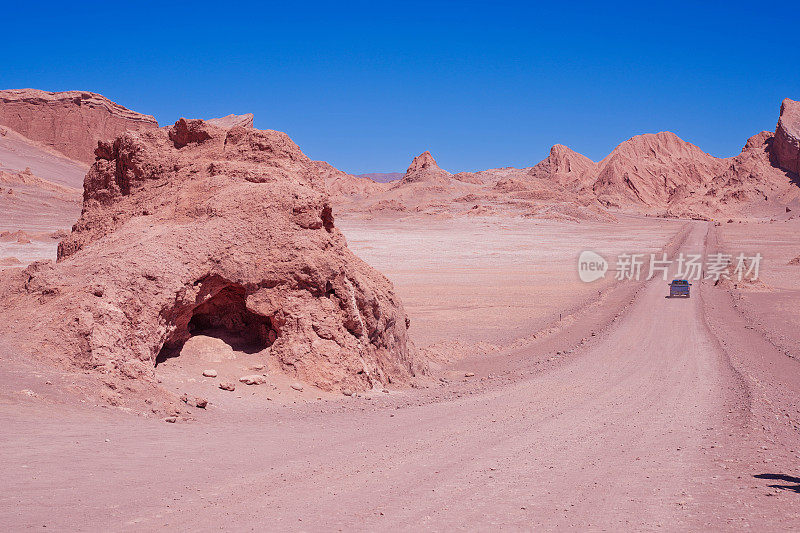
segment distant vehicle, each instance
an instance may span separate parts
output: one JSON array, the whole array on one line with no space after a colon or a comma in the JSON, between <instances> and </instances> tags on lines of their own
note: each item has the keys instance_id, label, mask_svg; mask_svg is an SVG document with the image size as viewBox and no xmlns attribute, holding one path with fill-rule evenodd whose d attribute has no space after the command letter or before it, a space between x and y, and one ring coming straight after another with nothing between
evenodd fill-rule
<instances>
[{"instance_id":1,"label":"distant vehicle","mask_svg":"<svg viewBox=\"0 0 800 533\"><path fill-rule=\"evenodd\" d=\"M670 284L670 288L669 297L685 297L690 298L690 288L691 284L688 280L682 279L675 279Z\"/></svg>"}]
</instances>

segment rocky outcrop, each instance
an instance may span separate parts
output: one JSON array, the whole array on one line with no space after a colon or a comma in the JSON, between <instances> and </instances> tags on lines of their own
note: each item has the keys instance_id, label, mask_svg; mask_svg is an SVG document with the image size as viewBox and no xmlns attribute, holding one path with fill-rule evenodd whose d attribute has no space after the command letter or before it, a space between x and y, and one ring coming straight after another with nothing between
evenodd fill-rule
<instances>
[{"instance_id":1,"label":"rocky outcrop","mask_svg":"<svg viewBox=\"0 0 800 533\"><path fill-rule=\"evenodd\" d=\"M352 175L337 169L328 163L323 161L313 161L314 164L334 203L341 205L353 199L367 198L374 194L386 189L387 185L377 183L370 179Z\"/></svg>"},{"instance_id":2,"label":"rocky outcrop","mask_svg":"<svg viewBox=\"0 0 800 533\"><path fill-rule=\"evenodd\" d=\"M94 162L94 151L99 141L110 141L127 130L145 130L158 128L158 124L152 116L137 113L117 104L98 94L80 91L50 92L32 89L0 90L0 125L6 126L32 140L41 142L70 158L87 163Z\"/></svg>"},{"instance_id":3,"label":"rocky outcrop","mask_svg":"<svg viewBox=\"0 0 800 533\"><path fill-rule=\"evenodd\" d=\"M237 126L241 126L247 128L252 128L254 124L254 116L251 112L246 114L240 115L231 114L224 117L206 120L207 123L216 126L224 128L232 128Z\"/></svg>"},{"instance_id":4,"label":"rocky outcrop","mask_svg":"<svg viewBox=\"0 0 800 533\"><path fill-rule=\"evenodd\" d=\"M588 158L563 145L557 144L550 148L549 156L528 170L530 177L545 179L570 188L583 185L592 180L597 165Z\"/></svg>"},{"instance_id":5,"label":"rocky outcrop","mask_svg":"<svg viewBox=\"0 0 800 533\"><path fill-rule=\"evenodd\" d=\"M683 190L697 188L720 173L724 167L724 162L704 152L693 144L684 141L671 132L638 135L618 145L607 157L597 164L597 178L591 188L604 205L615 207L637 206L664 207L669 203L671 197Z\"/></svg>"},{"instance_id":6,"label":"rocky outcrop","mask_svg":"<svg viewBox=\"0 0 800 533\"><path fill-rule=\"evenodd\" d=\"M428 150L413 159L404 176L400 181L400 184L405 184L423 182L433 184L444 184L448 183L451 175L450 173L440 168Z\"/></svg>"},{"instance_id":7,"label":"rocky outcrop","mask_svg":"<svg viewBox=\"0 0 800 533\"><path fill-rule=\"evenodd\" d=\"M425 368L407 343L408 319L388 280L351 253L334 222L330 201L318 168L284 133L237 126L225 128L197 120L180 120L171 128L127 133L97 148L97 159L85 179L83 211L71 234L60 243L58 263L34 263L11 282L0 283L0 307L8 325L14 320L34 325L16 336L29 347L45 347L59 359L87 369L151 381L158 361L178 355L183 344L194 334L218 331L244 339L269 367L328 390L362 390L390 383L405 383Z\"/></svg>"},{"instance_id":8,"label":"rocky outcrop","mask_svg":"<svg viewBox=\"0 0 800 533\"><path fill-rule=\"evenodd\" d=\"M785 98L782 103L780 110L780 117L775 131L774 138L770 150L771 161L777 166L796 175L800 175L800 102Z\"/></svg>"}]
</instances>

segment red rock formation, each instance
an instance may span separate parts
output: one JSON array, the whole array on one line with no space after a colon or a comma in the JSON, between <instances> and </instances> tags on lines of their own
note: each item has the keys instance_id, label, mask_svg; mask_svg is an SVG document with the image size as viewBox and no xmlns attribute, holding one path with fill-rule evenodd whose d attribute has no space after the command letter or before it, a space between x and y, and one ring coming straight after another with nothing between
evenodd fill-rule
<instances>
[{"instance_id":1,"label":"red rock formation","mask_svg":"<svg viewBox=\"0 0 800 533\"><path fill-rule=\"evenodd\" d=\"M399 184L404 184L420 182L445 184L449 181L451 174L440 168L428 150L414 158Z\"/></svg>"},{"instance_id":2,"label":"red rock formation","mask_svg":"<svg viewBox=\"0 0 800 533\"><path fill-rule=\"evenodd\" d=\"M664 207L669 203L670 197L683 188L697 188L721 172L725 165L722 161L704 152L694 145L684 141L671 132L662 132L657 134L647 134L636 136L620 144L597 165L597 178L592 187L599 200L606 205L615 207L642 206Z\"/></svg>"},{"instance_id":3,"label":"red rock formation","mask_svg":"<svg viewBox=\"0 0 800 533\"><path fill-rule=\"evenodd\" d=\"M780 110L780 116L770 150L771 161L777 166L796 175L800 175L800 102L785 98L782 103Z\"/></svg>"},{"instance_id":4,"label":"red rock formation","mask_svg":"<svg viewBox=\"0 0 800 533\"><path fill-rule=\"evenodd\" d=\"M345 203L351 200L355 200L363 198L367 198L386 189L388 185L377 183L370 179L352 175L337 169L328 163L323 161L313 161L316 167L323 182L324 182L333 202L337 204Z\"/></svg>"},{"instance_id":5,"label":"red rock formation","mask_svg":"<svg viewBox=\"0 0 800 533\"><path fill-rule=\"evenodd\" d=\"M254 116L251 112L246 114L240 115L231 114L224 117L206 120L206 122L215 126L226 128L232 128L237 126L241 126L247 128L253 128Z\"/></svg>"},{"instance_id":6,"label":"red rock formation","mask_svg":"<svg viewBox=\"0 0 800 533\"><path fill-rule=\"evenodd\" d=\"M594 179L597 165L588 158L563 145L557 144L551 148L548 157L529 169L528 173L531 177L549 180L563 186L572 188L590 183Z\"/></svg>"},{"instance_id":7,"label":"red rock formation","mask_svg":"<svg viewBox=\"0 0 800 533\"><path fill-rule=\"evenodd\" d=\"M0 125L4 125L35 141L42 142L70 158L87 163L94 162L94 151L99 141L109 141L127 130L142 130L158 128L158 124L152 116L139 114L111 101L100 95L83 91L49 92L32 89L0 90Z\"/></svg>"},{"instance_id":8,"label":"red rock formation","mask_svg":"<svg viewBox=\"0 0 800 533\"><path fill-rule=\"evenodd\" d=\"M673 214L680 215L695 213L710 217L722 215L743 214L763 215L785 209L785 204L797 200L800 195L800 191L783 170L773 165L770 160L775 137L770 133L765 131L751 137L737 156L719 160L724 165L723 170L701 188L685 191L682 198L675 198L673 202L674 206L670 210Z\"/></svg>"},{"instance_id":9,"label":"red rock formation","mask_svg":"<svg viewBox=\"0 0 800 533\"><path fill-rule=\"evenodd\" d=\"M98 147L97 160L86 176L83 212L72 233L59 244L59 263L35 263L11 281L0 283L0 303L4 317L32 324L30 330L15 335L31 347L46 346L65 361L119 375L150 380L157 361L175 354L192 334L216 328L240 336L255 346L270 367L326 389L362 390L390 382L403 384L424 367L407 345L407 317L388 280L351 253L334 223L330 203L317 167L284 133L242 127L222 128L203 122L180 120L171 128L128 133Z\"/></svg>"}]
</instances>

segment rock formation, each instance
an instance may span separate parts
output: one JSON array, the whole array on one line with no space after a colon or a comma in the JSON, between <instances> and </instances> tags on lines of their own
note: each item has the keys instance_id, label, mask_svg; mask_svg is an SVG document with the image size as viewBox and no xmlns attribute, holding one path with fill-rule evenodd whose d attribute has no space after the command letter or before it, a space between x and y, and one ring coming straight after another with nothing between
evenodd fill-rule
<instances>
[{"instance_id":1,"label":"rock formation","mask_svg":"<svg viewBox=\"0 0 800 533\"><path fill-rule=\"evenodd\" d=\"M400 184L404 184L422 182L434 184L445 184L449 181L451 174L440 168L428 150L413 159L404 176L400 181Z\"/></svg>"},{"instance_id":2,"label":"rock formation","mask_svg":"<svg viewBox=\"0 0 800 533\"><path fill-rule=\"evenodd\" d=\"M350 200L367 198L381 191L386 189L387 185L377 183L368 178L358 177L347 173L337 169L328 163L323 161L314 161L314 164L332 199L335 204L341 204L346 203Z\"/></svg>"},{"instance_id":3,"label":"rock formation","mask_svg":"<svg viewBox=\"0 0 800 533\"><path fill-rule=\"evenodd\" d=\"M638 135L620 144L597 165L597 177L592 187L599 200L605 205L613 207L623 207L631 205L664 207L670 202L670 198L682 190L697 188L721 172L724 167L724 163L670 132Z\"/></svg>"},{"instance_id":4,"label":"rock formation","mask_svg":"<svg viewBox=\"0 0 800 533\"><path fill-rule=\"evenodd\" d=\"M363 390L391 382L403 384L425 367L407 343L408 319L388 280L349 251L344 238L335 226L331 206L317 166L282 132L256 130L239 124L229 129L199 120L180 120L170 128L128 132L96 148L97 159L85 179L83 211L71 234L59 244L58 263L38 262L0 283L0 307L6 319L0 330L17 320L32 326L14 334L27 348L57 354L60 360L105 373L149 380L158 361L177 355L184 342L194 334L222 331L250 344L272 371L281 371L325 389Z\"/></svg>"},{"instance_id":5,"label":"rock formation","mask_svg":"<svg viewBox=\"0 0 800 533\"><path fill-rule=\"evenodd\" d=\"M98 141L109 141L127 130L142 130L158 128L158 124L152 116L137 113L117 104L98 94L80 91L50 92L32 89L0 90L0 124L8 127L30 139L44 143L70 158L87 163L94 162L94 151Z\"/></svg>"},{"instance_id":6,"label":"rock formation","mask_svg":"<svg viewBox=\"0 0 800 533\"><path fill-rule=\"evenodd\" d=\"M555 144L551 149L548 157L529 169L528 173L531 177L545 179L570 188L579 187L591 182L596 171L596 164L588 158L561 144Z\"/></svg>"},{"instance_id":7,"label":"rock formation","mask_svg":"<svg viewBox=\"0 0 800 533\"><path fill-rule=\"evenodd\" d=\"M781 104L780 115L770 150L771 160L777 166L796 175L800 175L800 102L785 98Z\"/></svg>"},{"instance_id":8,"label":"rock formation","mask_svg":"<svg viewBox=\"0 0 800 533\"><path fill-rule=\"evenodd\" d=\"M251 112L246 114L240 115L231 114L224 117L211 119L204 121L207 123L216 126L229 129L237 126L241 126L247 128L252 128L254 124L254 116Z\"/></svg>"}]
</instances>

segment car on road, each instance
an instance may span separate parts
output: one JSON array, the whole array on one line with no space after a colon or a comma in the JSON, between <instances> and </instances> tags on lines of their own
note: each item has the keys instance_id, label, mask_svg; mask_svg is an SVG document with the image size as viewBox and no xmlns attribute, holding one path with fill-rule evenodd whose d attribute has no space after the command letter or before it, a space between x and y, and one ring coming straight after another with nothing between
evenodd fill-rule
<instances>
[{"instance_id":1,"label":"car on road","mask_svg":"<svg viewBox=\"0 0 800 533\"><path fill-rule=\"evenodd\" d=\"M670 286L669 296L670 298L675 297L690 297L690 290L691 284L688 280L682 279L675 279L670 283L669 288Z\"/></svg>"}]
</instances>

